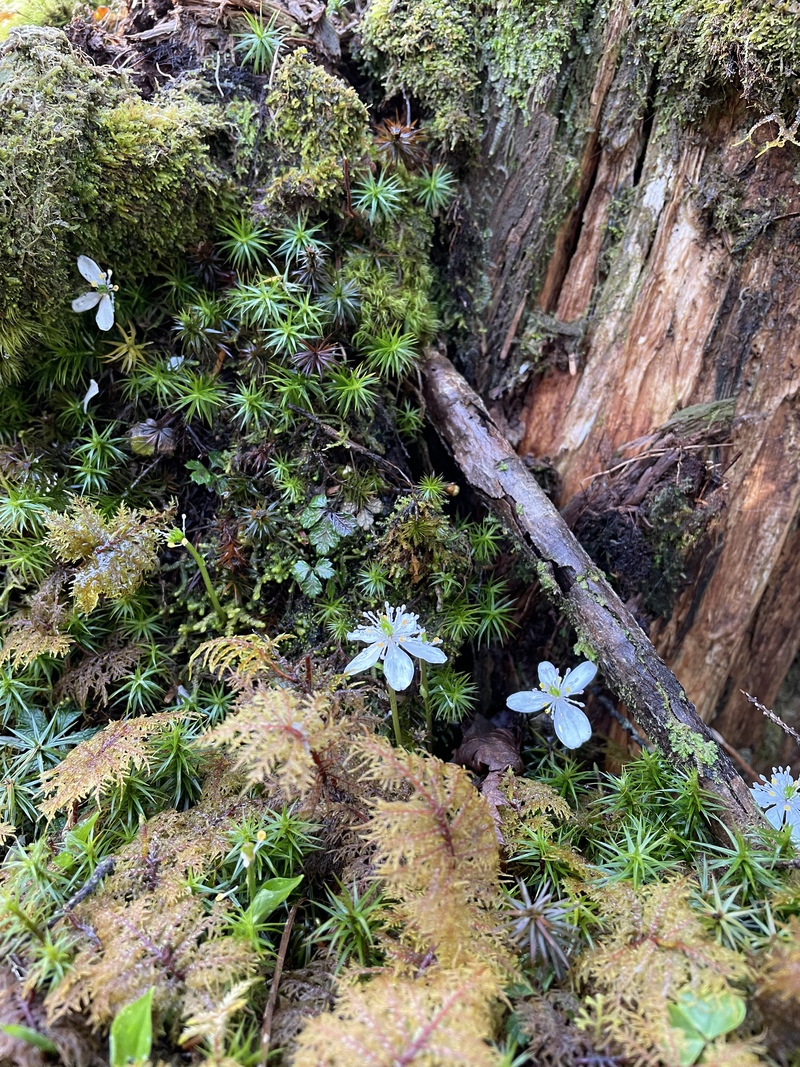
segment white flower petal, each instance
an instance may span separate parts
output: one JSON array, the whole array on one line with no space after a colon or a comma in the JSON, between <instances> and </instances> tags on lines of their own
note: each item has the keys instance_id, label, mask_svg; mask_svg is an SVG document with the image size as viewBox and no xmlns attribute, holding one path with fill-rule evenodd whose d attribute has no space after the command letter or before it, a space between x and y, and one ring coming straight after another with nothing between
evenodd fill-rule
<instances>
[{"instance_id":1,"label":"white flower petal","mask_svg":"<svg viewBox=\"0 0 800 1067\"><path fill-rule=\"evenodd\" d=\"M101 298L96 315L96 322L99 328L104 331L110 330L114 323L114 306L112 298L108 294L104 294Z\"/></svg>"},{"instance_id":2,"label":"white flower petal","mask_svg":"<svg viewBox=\"0 0 800 1067\"><path fill-rule=\"evenodd\" d=\"M566 673L562 687L562 694L569 695L576 693L581 693L591 682L597 674L597 668L595 664L588 661L584 661Z\"/></svg>"},{"instance_id":3,"label":"white flower petal","mask_svg":"<svg viewBox=\"0 0 800 1067\"><path fill-rule=\"evenodd\" d=\"M794 785L794 781L788 768L773 768L772 783L783 793L784 790Z\"/></svg>"},{"instance_id":4,"label":"white flower petal","mask_svg":"<svg viewBox=\"0 0 800 1067\"><path fill-rule=\"evenodd\" d=\"M553 664L547 661L544 661L538 665L538 675L541 686L546 689L552 687L559 687L561 683L559 673Z\"/></svg>"},{"instance_id":5,"label":"white flower petal","mask_svg":"<svg viewBox=\"0 0 800 1067\"><path fill-rule=\"evenodd\" d=\"M89 386L83 399L82 406L84 413L86 413L90 401L99 394L99 387L97 382L91 378Z\"/></svg>"},{"instance_id":6,"label":"white flower petal","mask_svg":"<svg viewBox=\"0 0 800 1067\"><path fill-rule=\"evenodd\" d=\"M777 807L773 807L765 811L765 816L768 821L774 828L779 829L782 827L784 819L784 813L782 809Z\"/></svg>"},{"instance_id":7,"label":"white flower petal","mask_svg":"<svg viewBox=\"0 0 800 1067\"><path fill-rule=\"evenodd\" d=\"M387 683L396 691L402 691L408 688L414 677L414 667L412 659L392 641L384 659L384 671Z\"/></svg>"},{"instance_id":8,"label":"white flower petal","mask_svg":"<svg viewBox=\"0 0 800 1067\"><path fill-rule=\"evenodd\" d=\"M83 294L73 300L71 305L73 311L78 313L86 311L98 305L103 295L93 290Z\"/></svg>"},{"instance_id":9,"label":"white flower petal","mask_svg":"<svg viewBox=\"0 0 800 1067\"><path fill-rule=\"evenodd\" d=\"M377 662L385 645L376 642L363 650L352 660L348 663L343 672L345 675L354 673L358 673L370 668Z\"/></svg>"},{"instance_id":10,"label":"white flower petal","mask_svg":"<svg viewBox=\"0 0 800 1067\"><path fill-rule=\"evenodd\" d=\"M769 785L764 785L757 783L751 787L751 789L755 801L760 807L765 808L774 806L777 802L777 795L776 790Z\"/></svg>"},{"instance_id":11,"label":"white flower petal","mask_svg":"<svg viewBox=\"0 0 800 1067\"><path fill-rule=\"evenodd\" d=\"M348 639L362 641L370 643L375 642L381 642L386 643L386 636L382 630L376 626L361 626L352 631L347 633Z\"/></svg>"},{"instance_id":12,"label":"white flower petal","mask_svg":"<svg viewBox=\"0 0 800 1067\"><path fill-rule=\"evenodd\" d=\"M398 611L396 619L393 620L393 634L398 637L416 635L420 629L419 623L417 615Z\"/></svg>"},{"instance_id":13,"label":"white flower petal","mask_svg":"<svg viewBox=\"0 0 800 1067\"><path fill-rule=\"evenodd\" d=\"M425 642L419 638L413 637L408 637L400 640L399 644L402 649L409 654L430 663L440 664L447 662L447 656L441 648L429 642Z\"/></svg>"},{"instance_id":14,"label":"white flower petal","mask_svg":"<svg viewBox=\"0 0 800 1067\"><path fill-rule=\"evenodd\" d=\"M554 702L553 711L554 728L559 739L567 748L576 749L592 737L592 728L589 720L582 710L576 707L565 699L559 698Z\"/></svg>"},{"instance_id":15,"label":"white flower petal","mask_svg":"<svg viewBox=\"0 0 800 1067\"><path fill-rule=\"evenodd\" d=\"M549 694L536 690L528 690L513 694L508 697L506 702L508 707L518 712L525 713L534 713L541 712L553 702L553 697Z\"/></svg>"},{"instance_id":16,"label":"white flower petal","mask_svg":"<svg viewBox=\"0 0 800 1067\"><path fill-rule=\"evenodd\" d=\"M89 257L80 254L77 259L78 270L85 279L91 283L96 284L100 284L106 282L106 276L95 261Z\"/></svg>"}]
</instances>

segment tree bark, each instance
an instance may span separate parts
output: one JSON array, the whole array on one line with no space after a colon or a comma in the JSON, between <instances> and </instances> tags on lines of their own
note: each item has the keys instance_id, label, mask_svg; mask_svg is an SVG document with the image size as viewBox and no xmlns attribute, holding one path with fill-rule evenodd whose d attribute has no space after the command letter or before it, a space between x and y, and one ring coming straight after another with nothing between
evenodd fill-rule
<instances>
[{"instance_id":1,"label":"tree bark","mask_svg":"<svg viewBox=\"0 0 800 1067\"><path fill-rule=\"evenodd\" d=\"M615 465L638 454L624 445L654 434L681 408L724 401L734 404L729 436L697 454L718 465L726 499L693 580L680 589L671 613L652 621L651 637L700 712L735 747L757 748L764 722L739 691L746 688L769 706L800 649L800 479L797 472L800 441L800 286L800 189L795 180L800 151L792 145L761 151L745 137L758 116L734 97L715 105L702 128L681 127L660 110L657 78L643 100L642 73L626 40L630 6L621 2L604 18L602 46L592 68L567 70L565 80L585 78L585 92L567 122L554 101L511 123L490 122L471 190L471 203L488 237L483 246L490 292L480 319L480 342L457 353L459 363L488 403L492 416L521 455L548 459L562 478L558 506L576 514L578 501L615 482ZM532 359L531 330L543 322L569 360ZM763 143L776 132L767 124L753 138Z\"/></svg>"},{"instance_id":2,"label":"tree bark","mask_svg":"<svg viewBox=\"0 0 800 1067\"><path fill-rule=\"evenodd\" d=\"M675 677L658 656L649 640L577 541L558 512L495 425L481 400L443 354L433 352L425 363L425 399L431 419L472 487L480 491L493 511L534 560L544 589L571 621L583 642L594 651L603 676L650 738L672 765L687 770L697 767L703 786L717 796L729 823L742 828L760 820L748 790L730 760L718 746Z\"/></svg>"}]
</instances>

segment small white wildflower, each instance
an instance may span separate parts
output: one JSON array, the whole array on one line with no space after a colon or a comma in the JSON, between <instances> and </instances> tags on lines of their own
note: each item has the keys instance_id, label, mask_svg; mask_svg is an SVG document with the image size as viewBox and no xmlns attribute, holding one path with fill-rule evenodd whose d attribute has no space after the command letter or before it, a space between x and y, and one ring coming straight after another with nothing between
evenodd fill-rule
<instances>
[{"instance_id":1,"label":"small white wildflower","mask_svg":"<svg viewBox=\"0 0 800 1067\"><path fill-rule=\"evenodd\" d=\"M349 663L345 669L344 674L358 673L371 667L381 660L388 685L396 691L403 691L411 684L414 674L413 656L431 663L444 663L448 658L435 642L428 642L416 614L406 612L405 607L393 608L386 602L384 614L370 613L365 614L368 625L358 627L347 635L350 640L367 642L368 646Z\"/></svg>"},{"instance_id":2,"label":"small white wildflower","mask_svg":"<svg viewBox=\"0 0 800 1067\"><path fill-rule=\"evenodd\" d=\"M770 781L761 775L762 782L756 784L751 787L755 801L764 811L767 819L777 830L786 825L792 826L792 839L796 844L800 844L800 782L793 779L788 768L774 768Z\"/></svg>"},{"instance_id":3,"label":"small white wildflower","mask_svg":"<svg viewBox=\"0 0 800 1067\"><path fill-rule=\"evenodd\" d=\"M592 730L589 720L582 710L582 703L571 698L585 689L595 677L597 669L593 663L585 661L567 672L563 680L554 665L546 661L539 664L538 669L540 688L516 693L508 697L507 706L516 711L524 713L538 713L546 710L553 715L555 732L566 748L577 748L591 738Z\"/></svg>"},{"instance_id":4,"label":"small white wildflower","mask_svg":"<svg viewBox=\"0 0 800 1067\"><path fill-rule=\"evenodd\" d=\"M92 285L93 289L72 300L72 310L78 313L97 307L96 322L99 328L104 331L110 330L114 323L114 294L119 287L111 284L112 271L103 272L96 262L87 256L82 255L77 257L77 266L82 276Z\"/></svg>"}]
</instances>

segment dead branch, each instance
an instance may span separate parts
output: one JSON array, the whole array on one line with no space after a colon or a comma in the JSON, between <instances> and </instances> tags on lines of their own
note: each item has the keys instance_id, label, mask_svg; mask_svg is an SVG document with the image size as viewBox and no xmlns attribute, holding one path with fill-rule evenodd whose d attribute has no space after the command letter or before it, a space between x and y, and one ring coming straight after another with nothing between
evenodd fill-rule
<instances>
[{"instance_id":1,"label":"dead branch","mask_svg":"<svg viewBox=\"0 0 800 1067\"><path fill-rule=\"evenodd\" d=\"M606 681L627 707L632 717L672 765L687 771L697 767L704 787L718 798L725 821L740 828L758 823L762 818L738 772L646 636L517 455L493 423L481 399L441 352L431 352L423 369L428 414L470 484L484 496L493 511L534 560L545 593L569 619L586 646L592 649Z\"/></svg>"},{"instance_id":2,"label":"dead branch","mask_svg":"<svg viewBox=\"0 0 800 1067\"><path fill-rule=\"evenodd\" d=\"M788 735L792 737L800 745L800 734L785 722L775 713L766 707L750 694L742 690L743 695L756 707L760 710L765 717L778 726Z\"/></svg>"}]
</instances>

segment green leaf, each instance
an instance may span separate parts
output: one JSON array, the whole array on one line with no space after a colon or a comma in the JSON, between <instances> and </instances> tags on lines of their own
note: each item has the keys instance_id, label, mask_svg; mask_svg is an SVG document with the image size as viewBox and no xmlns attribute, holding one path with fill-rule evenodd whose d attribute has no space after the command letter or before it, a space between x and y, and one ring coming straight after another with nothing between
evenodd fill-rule
<instances>
[{"instance_id":1,"label":"green leaf","mask_svg":"<svg viewBox=\"0 0 800 1067\"><path fill-rule=\"evenodd\" d=\"M120 1010L111 1025L110 1038L110 1067L127 1067L131 1064L136 1065L143 1064L149 1059L152 1046L152 1003L154 990L152 986L143 996Z\"/></svg>"},{"instance_id":2,"label":"green leaf","mask_svg":"<svg viewBox=\"0 0 800 1067\"><path fill-rule=\"evenodd\" d=\"M300 519L302 526L308 530L320 522L327 505L327 499L325 494L318 494L311 500L302 513Z\"/></svg>"},{"instance_id":3,"label":"green leaf","mask_svg":"<svg viewBox=\"0 0 800 1067\"><path fill-rule=\"evenodd\" d=\"M322 558L315 564L314 571L318 577L325 580L332 578L335 573L335 571L330 561L326 558Z\"/></svg>"},{"instance_id":4,"label":"green leaf","mask_svg":"<svg viewBox=\"0 0 800 1067\"><path fill-rule=\"evenodd\" d=\"M190 471L190 482L210 488L214 486L216 479L215 475L210 471L198 460L189 460L186 464L186 469Z\"/></svg>"},{"instance_id":5,"label":"green leaf","mask_svg":"<svg viewBox=\"0 0 800 1067\"><path fill-rule=\"evenodd\" d=\"M0 1030L12 1037L25 1042L45 1052L56 1054L58 1053L58 1048L50 1039L33 1029L25 1026L13 1024L0 1025Z\"/></svg>"},{"instance_id":6,"label":"green leaf","mask_svg":"<svg viewBox=\"0 0 800 1067\"><path fill-rule=\"evenodd\" d=\"M293 878L273 878L265 882L256 894L247 910L255 922L261 922L273 912L300 884L303 880L303 874Z\"/></svg>"},{"instance_id":7,"label":"green leaf","mask_svg":"<svg viewBox=\"0 0 800 1067\"><path fill-rule=\"evenodd\" d=\"M708 1042L737 1028L744 1020L746 1013L745 1001L740 997L732 993L700 998L689 990L685 990L680 996L676 1005L669 1005L670 1022L689 1035L699 1034Z\"/></svg>"},{"instance_id":8,"label":"green leaf","mask_svg":"<svg viewBox=\"0 0 800 1067\"><path fill-rule=\"evenodd\" d=\"M340 537L327 517L312 529L309 534L309 539L311 543L319 553L323 554L332 550L340 541Z\"/></svg>"},{"instance_id":9,"label":"green leaf","mask_svg":"<svg viewBox=\"0 0 800 1067\"><path fill-rule=\"evenodd\" d=\"M679 1052L678 1067L692 1067L701 1056L706 1044L705 1038L696 1033L692 1036L686 1033L682 1028L678 1028L676 1035L676 1041L679 1047ZM671 1010L674 1005L670 1005L670 1016Z\"/></svg>"},{"instance_id":10,"label":"green leaf","mask_svg":"<svg viewBox=\"0 0 800 1067\"><path fill-rule=\"evenodd\" d=\"M303 592L308 596L312 598L318 596L322 591L322 584L310 565L305 560L298 560L292 568L292 575L298 582Z\"/></svg>"}]
</instances>

